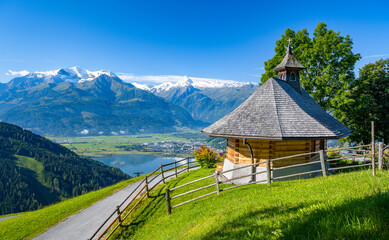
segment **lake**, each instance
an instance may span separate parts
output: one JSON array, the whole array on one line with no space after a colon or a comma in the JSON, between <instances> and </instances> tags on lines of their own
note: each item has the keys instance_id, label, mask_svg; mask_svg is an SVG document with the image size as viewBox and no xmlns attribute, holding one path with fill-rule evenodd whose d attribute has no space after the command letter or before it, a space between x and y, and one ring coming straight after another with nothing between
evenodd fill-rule
<instances>
[{"instance_id":1,"label":"lake","mask_svg":"<svg viewBox=\"0 0 389 240\"><path fill-rule=\"evenodd\" d=\"M95 158L95 160L102 162L107 165L119 168L125 173L131 176L136 176L135 172L143 172L143 174L150 173L152 172L162 164L172 163L176 160L180 160L184 158L180 157L178 158L170 157L159 157L151 155L141 154L126 154L122 155L114 155L107 157L103 157ZM175 166L169 166L165 168L170 168ZM185 164L185 161L181 162Z\"/></svg>"}]
</instances>

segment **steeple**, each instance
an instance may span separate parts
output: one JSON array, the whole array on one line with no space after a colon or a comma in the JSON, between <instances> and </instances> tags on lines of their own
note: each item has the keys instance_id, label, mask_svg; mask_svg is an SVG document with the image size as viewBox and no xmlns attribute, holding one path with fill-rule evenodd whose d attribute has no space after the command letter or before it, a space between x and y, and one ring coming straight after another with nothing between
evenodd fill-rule
<instances>
[{"instance_id":1,"label":"steeple","mask_svg":"<svg viewBox=\"0 0 389 240\"><path fill-rule=\"evenodd\" d=\"M274 70L279 72L278 73L278 78L287 82L292 86L299 92L301 93L301 84L300 82L299 71L307 68L300 64L294 56L292 51L291 40L289 37L288 41L289 43L286 52L286 54L283 60Z\"/></svg>"}]
</instances>

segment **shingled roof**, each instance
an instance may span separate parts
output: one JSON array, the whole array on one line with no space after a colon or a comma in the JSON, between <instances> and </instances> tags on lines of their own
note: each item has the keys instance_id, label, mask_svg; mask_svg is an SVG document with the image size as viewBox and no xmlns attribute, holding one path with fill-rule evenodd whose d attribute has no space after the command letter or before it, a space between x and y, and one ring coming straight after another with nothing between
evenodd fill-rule
<instances>
[{"instance_id":1,"label":"shingled roof","mask_svg":"<svg viewBox=\"0 0 389 240\"><path fill-rule=\"evenodd\" d=\"M323 110L307 92L302 89L301 94L297 91L288 83L283 80L275 78L271 78L265 83L243 103L232 112L210 126L204 129L203 132L208 135L214 137L227 137L278 140L307 139L335 139L347 136L353 132Z\"/></svg>"},{"instance_id":2,"label":"shingled roof","mask_svg":"<svg viewBox=\"0 0 389 240\"><path fill-rule=\"evenodd\" d=\"M274 70L279 71L289 68L292 69L307 69L301 64L300 64L294 56L292 52L292 48L290 44L290 42L287 48L286 54L283 60Z\"/></svg>"}]
</instances>

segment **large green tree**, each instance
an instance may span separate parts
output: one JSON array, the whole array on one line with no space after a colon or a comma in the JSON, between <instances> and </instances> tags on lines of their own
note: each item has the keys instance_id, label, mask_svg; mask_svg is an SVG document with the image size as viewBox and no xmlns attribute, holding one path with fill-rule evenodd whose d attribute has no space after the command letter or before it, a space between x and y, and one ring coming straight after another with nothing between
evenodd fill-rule
<instances>
[{"instance_id":1,"label":"large green tree","mask_svg":"<svg viewBox=\"0 0 389 240\"><path fill-rule=\"evenodd\" d=\"M367 143L371 142L371 121L375 121L375 134L377 140L383 140L387 143L389 143L389 59L384 60L382 59L372 63L367 64L359 70L359 78L350 85L350 89L345 93L344 98L336 100L337 109L334 113L337 118L351 128L355 133L348 137L352 142L363 143L367 144Z\"/></svg>"},{"instance_id":2,"label":"large green tree","mask_svg":"<svg viewBox=\"0 0 389 240\"><path fill-rule=\"evenodd\" d=\"M306 29L301 30L296 32L288 28L282 36L281 34L281 39L276 41L275 53L274 57L265 62L265 68L266 72L261 76L261 82L263 83L273 76L278 75L273 69L280 63L285 55L288 39L292 39L293 52L300 63L301 63L308 69L300 72L301 83L303 87L324 109L332 112L337 110L336 106L337 98L343 98L344 93L348 90L355 78L353 70L355 63L362 57L358 54L354 54L352 51L353 42L349 35L343 36L338 32L328 29L326 23L319 23L316 28L311 39Z\"/></svg>"}]
</instances>

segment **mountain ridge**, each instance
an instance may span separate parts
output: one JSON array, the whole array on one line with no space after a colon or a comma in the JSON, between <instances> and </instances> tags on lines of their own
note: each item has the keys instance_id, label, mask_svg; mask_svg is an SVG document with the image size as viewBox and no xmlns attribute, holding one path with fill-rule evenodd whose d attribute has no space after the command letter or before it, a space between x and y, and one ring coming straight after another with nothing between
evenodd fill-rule
<instances>
[{"instance_id":1,"label":"mountain ridge","mask_svg":"<svg viewBox=\"0 0 389 240\"><path fill-rule=\"evenodd\" d=\"M119 76L108 70L90 71L77 66L55 70L31 73L22 77L17 77L4 84L0 84L0 120L16 124L40 134L52 136L103 135L110 135L119 133L128 134L135 134L141 132L173 132L183 128L200 129L226 115L246 99L258 87L250 83L245 83L228 80L221 80L184 77L178 79L177 83L167 82L151 87L133 82L123 81Z\"/></svg>"},{"instance_id":2,"label":"mountain ridge","mask_svg":"<svg viewBox=\"0 0 389 240\"><path fill-rule=\"evenodd\" d=\"M88 135L96 135L117 133L158 132L175 131L177 127L192 127L203 126L202 122L194 120L186 111L147 91L142 90L129 83L124 82L114 74L108 75L104 73L100 74L94 79L86 81L81 81L80 77L74 74L71 79L63 77L60 69L57 73L61 75L50 73L44 76L33 74L11 80L8 85L8 89L0 95L0 120L16 124L40 134L59 136ZM79 81L72 81L75 77Z\"/></svg>"},{"instance_id":3,"label":"mountain ridge","mask_svg":"<svg viewBox=\"0 0 389 240\"><path fill-rule=\"evenodd\" d=\"M207 85L199 83L193 84L196 82L186 77L186 81L180 81L174 84L169 82L158 85L149 90L156 95L161 97L172 103L180 106L189 112L190 112L193 118L207 122L212 123L218 120L232 111L237 107L253 93L259 88L251 83L218 83L211 87L203 87Z\"/></svg>"}]
</instances>

